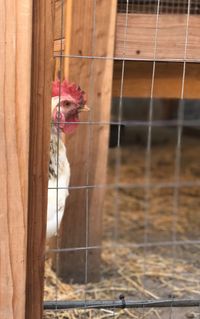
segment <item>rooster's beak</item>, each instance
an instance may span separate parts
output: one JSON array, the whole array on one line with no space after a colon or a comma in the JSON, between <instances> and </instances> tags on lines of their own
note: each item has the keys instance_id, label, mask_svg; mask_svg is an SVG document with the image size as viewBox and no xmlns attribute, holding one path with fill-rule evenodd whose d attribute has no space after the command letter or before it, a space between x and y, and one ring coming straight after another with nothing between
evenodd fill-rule
<instances>
[{"instance_id":1,"label":"rooster's beak","mask_svg":"<svg viewBox=\"0 0 200 319\"><path fill-rule=\"evenodd\" d=\"M86 112L90 111L90 108L86 105L83 106L83 107L79 109L79 112Z\"/></svg>"}]
</instances>

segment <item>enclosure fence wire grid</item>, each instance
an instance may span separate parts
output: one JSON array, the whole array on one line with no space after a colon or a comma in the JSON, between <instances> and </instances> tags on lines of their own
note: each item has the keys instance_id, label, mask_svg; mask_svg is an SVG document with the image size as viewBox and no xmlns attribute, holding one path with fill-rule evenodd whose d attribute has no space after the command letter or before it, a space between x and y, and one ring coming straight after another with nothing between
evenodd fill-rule
<instances>
[{"instance_id":1,"label":"enclosure fence wire grid","mask_svg":"<svg viewBox=\"0 0 200 319\"><path fill-rule=\"evenodd\" d=\"M97 14L101 7L98 0L93 0L91 47L90 54L66 53L63 40L70 36L65 27L66 21L66 0L55 1L55 6L60 4L60 52L54 52L55 65L59 60L59 94L57 126L66 124L61 121L62 93L61 81L64 77L64 69L66 61L83 61L82 71L85 63L89 63L88 74L89 91L87 93L90 112L87 120L78 122L79 126L87 130L85 177L85 185L60 185L59 176L60 146L63 140L57 129L56 186L48 188L56 193L56 225L57 233L54 243L48 247L45 265L44 318L146 318L200 318L200 267L198 255L200 244L199 233L200 223L195 216L200 206L200 175L198 153L196 149L199 144L197 140L183 134L185 128L199 128L199 119L185 120L185 85L187 74L187 55L190 15L200 14L200 7L198 1L192 0L134 0L119 0L116 8L119 13L125 14L123 53L121 57L98 55L98 19ZM151 86L149 92L147 120L125 119L123 114L125 99L124 92L126 72L126 63L135 63L141 59L126 58L126 51L129 15L133 13L150 13L156 16L151 77ZM180 61L182 65L181 84L177 117L169 120L163 119L154 120L156 111L155 90L156 72L159 61L157 57L157 44L161 14L186 14L184 30L184 48L183 57ZM121 62L121 69L117 117L108 121L94 120L95 108L95 61L105 62L111 60L115 63ZM77 191L85 191L85 198L82 204L85 216L85 245L66 247L60 247L59 228L59 195L62 190ZM90 184L90 175L92 144L94 134L93 127L117 127L116 148L109 148L107 175L107 182L102 184ZM92 245L90 239L90 218L96 211L90 211L90 195L92 190L105 190L102 243L98 245ZM81 283L77 283L72 280L67 282L59 277L60 262L58 255L84 253L84 277ZM144 141L140 146L133 141L131 146L123 144L123 127L126 130L139 128L143 130ZM90 253L101 252L100 279L95 282L89 280ZM154 146L154 132L158 129L170 131L168 141ZM194 58L193 62L200 62ZM68 121L68 125L75 123Z\"/></svg>"},{"instance_id":2,"label":"enclosure fence wire grid","mask_svg":"<svg viewBox=\"0 0 200 319\"><path fill-rule=\"evenodd\" d=\"M186 0L161 0L159 14L187 14L188 10L188 1ZM134 13L155 14L157 11L157 0L129 0L128 8L128 12L130 13ZM200 3L196 0L192 0L190 4L190 14L196 14L196 15L200 13ZM118 3L118 12L121 13L126 13L126 9L127 5L126 0L119 0Z\"/></svg>"}]
</instances>

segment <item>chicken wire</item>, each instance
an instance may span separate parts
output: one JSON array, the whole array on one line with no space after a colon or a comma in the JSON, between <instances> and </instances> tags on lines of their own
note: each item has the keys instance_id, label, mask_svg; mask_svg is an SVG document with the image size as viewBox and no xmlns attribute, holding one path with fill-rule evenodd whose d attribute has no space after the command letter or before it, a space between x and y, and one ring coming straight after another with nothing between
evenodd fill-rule
<instances>
[{"instance_id":1,"label":"chicken wire","mask_svg":"<svg viewBox=\"0 0 200 319\"><path fill-rule=\"evenodd\" d=\"M56 275L55 294L55 300L44 301L44 309L53 309L55 312L54 316L57 318L59 309L83 308L86 311L81 313L81 317L87 317L87 309L91 308L104 309L110 308L112 310L104 316L112 317L116 316L115 310L118 308L141 308L142 313L142 318L146 317L144 309L147 307L167 307L169 311L167 318L174 318L173 307L200 307L200 300L189 296L188 299L181 300L177 300L173 295L167 300L161 298L158 301L142 299L138 301L127 300L125 296L119 294L117 301L115 295L111 291L109 300L88 300L87 292L88 278L88 251L110 249L114 255L116 250L129 248L142 250L143 258L143 290L148 284L145 274L148 269L148 249L151 247L171 247L173 262L171 271L176 267L177 251L177 247L183 245L191 246L200 244L200 240L180 240L177 236L177 221L178 223L180 187L189 187L200 186L200 180L192 181L181 181L180 177L181 173L181 155L183 127L190 126L199 126L199 120L184 120L184 96L186 72L186 58L188 39L188 31L190 14L199 14L199 6L198 1L189 0L187 1L161 1L163 0L151 1L127 0L125 1L118 1L118 12L122 12L126 14L124 37L124 56L119 58L122 66L121 71L121 78L119 98L119 110L117 120L106 122L94 122L91 117L87 122L78 123L89 130L89 138L86 146L89 159L91 130L92 125L113 125L117 126L117 145L115 155L115 175L114 182L106 185L89 185L89 166L86 167L87 177L87 181L86 185L78 186L74 185L69 187L70 190L85 188L86 192L86 223L86 230L85 247L59 248L58 237L55 249L50 249L51 252L56 253L60 252L64 253L81 251L85 251L85 295L83 300L75 301L70 299L61 301L59 299L59 287L60 281ZM123 120L123 96L126 59L125 55L126 49L126 39L128 27L128 14L133 12L156 13L156 29L154 41L154 48L152 66L151 86L149 104L148 121L131 120L127 121ZM168 121L154 121L153 116L155 102L154 97L155 74L157 65L157 41L159 26L159 17L161 13L182 13L187 14L187 18L185 28L185 34L184 57L182 61L182 80L179 106L177 119ZM103 245L97 246L90 246L88 241L89 213L89 189L98 188L111 189L115 191L114 201L115 221L114 226L113 241L110 246ZM145 176L143 186L133 181L127 183L121 183L120 177L121 157L121 133L122 125L129 127L147 127L147 135L145 157ZM120 198L120 189L137 189L142 188L144 192L144 237L142 242L125 243L119 244ZM152 163L152 128L161 126L171 126L177 128L175 156L174 182L153 182L151 169ZM148 236L149 230L150 206L151 189L171 189L173 193L172 208L173 221L172 228L172 236L171 240L167 240L151 242ZM106 59L116 59L112 57L98 57L93 54L95 51L95 44L93 41L93 51L91 56L83 56L67 55L63 54L64 22L64 0L62 0L61 31L62 29L61 42L61 49L59 54L55 53L55 59L59 59L60 63L60 77L62 78L64 58L90 59L94 60L99 58ZM93 93L93 63L91 63L90 76L90 92L91 102L94 98ZM96 6L94 6L93 32L95 33L96 22L95 15ZM58 215L58 192L60 188L57 180L57 217ZM134 313L126 313L126 317L134 317ZM59 152L57 155L57 166L59 162ZM58 259L56 263L56 273L58 268ZM57 138L59 144L60 135L58 134ZM93 0L95 4L97 0Z\"/></svg>"}]
</instances>

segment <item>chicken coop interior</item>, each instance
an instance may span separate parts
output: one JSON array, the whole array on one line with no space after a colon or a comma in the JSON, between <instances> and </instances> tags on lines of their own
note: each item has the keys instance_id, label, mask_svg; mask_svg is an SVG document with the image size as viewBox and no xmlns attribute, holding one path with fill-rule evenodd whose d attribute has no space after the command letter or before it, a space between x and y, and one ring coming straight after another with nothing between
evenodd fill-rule
<instances>
[{"instance_id":1,"label":"chicken coop interior","mask_svg":"<svg viewBox=\"0 0 200 319\"><path fill-rule=\"evenodd\" d=\"M199 259L200 237L200 142L200 0L34 0L16 1L13 21L7 16L13 5L13 0L3 0L0 61L2 68L0 91L1 102L0 106L1 160L0 202L2 207L0 233L1 256L0 261L0 319L21 319L132 318L167 319L200 318L200 263ZM71 117L67 120L67 106Z\"/></svg>"}]
</instances>

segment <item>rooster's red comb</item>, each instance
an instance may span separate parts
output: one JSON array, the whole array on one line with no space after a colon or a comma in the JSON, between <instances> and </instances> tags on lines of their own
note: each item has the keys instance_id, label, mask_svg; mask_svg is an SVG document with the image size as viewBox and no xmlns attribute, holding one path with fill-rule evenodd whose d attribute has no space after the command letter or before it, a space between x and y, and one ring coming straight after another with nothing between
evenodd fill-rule
<instances>
[{"instance_id":1,"label":"rooster's red comb","mask_svg":"<svg viewBox=\"0 0 200 319\"><path fill-rule=\"evenodd\" d=\"M84 91L78 86L74 83L70 83L66 80L65 79L62 83L58 80L57 80L53 82L52 87L52 97L57 96L70 96L71 100L72 98L76 104L81 105L85 105L86 101L86 95Z\"/></svg>"}]
</instances>

